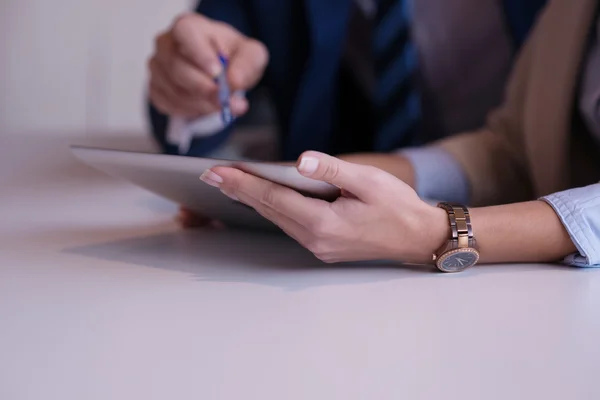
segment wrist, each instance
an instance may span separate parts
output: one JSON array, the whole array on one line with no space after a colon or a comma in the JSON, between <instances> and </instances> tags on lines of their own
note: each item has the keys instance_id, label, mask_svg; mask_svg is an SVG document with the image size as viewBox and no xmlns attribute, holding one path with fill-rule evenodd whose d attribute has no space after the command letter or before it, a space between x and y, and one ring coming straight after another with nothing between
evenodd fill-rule
<instances>
[{"instance_id":1,"label":"wrist","mask_svg":"<svg viewBox=\"0 0 600 400\"><path fill-rule=\"evenodd\" d=\"M434 253L444 245L451 238L451 231L447 213L442 209L430 205L426 205L420 212L414 214L419 216L414 219L414 224L413 228L409 230L413 239L409 241L408 247L403 254L398 255L398 259L405 262L412 262L420 264L432 264Z\"/></svg>"},{"instance_id":2,"label":"wrist","mask_svg":"<svg viewBox=\"0 0 600 400\"><path fill-rule=\"evenodd\" d=\"M439 207L429 206L430 208L428 215L428 221L425 230L426 234L423 242L427 257L426 262L429 263L433 262L433 254L437 251L450 239L452 234L447 212Z\"/></svg>"}]
</instances>

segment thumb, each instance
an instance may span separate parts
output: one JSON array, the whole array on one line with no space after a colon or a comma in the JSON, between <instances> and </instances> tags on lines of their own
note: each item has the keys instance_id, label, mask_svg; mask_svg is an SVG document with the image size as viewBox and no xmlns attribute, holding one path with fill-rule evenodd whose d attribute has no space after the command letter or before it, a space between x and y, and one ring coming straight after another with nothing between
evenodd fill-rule
<instances>
[{"instance_id":1,"label":"thumb","mask_svg":"<svg viewBox=\"0 0 600 400\"><path fill-rule=\"evenodd\" d=\"M228 71L228 79L232 90L248 90L255 86L262 77L269 60L269 54L265 45L258 41L253 39L244 39L230 55Z\"/></svg>"},{"instance_id":2,"label":"thumb","mask_svg":"<svg viewBox=\"0 0 600 400\"><path fill-rule=\"evenodd\" d=\"M376 199L387 185L381 188L381 183L387 175L384 172L374 167L350 163L322 153L309 151L302 154L299 158L297 165L298 171L303 175L312 179L318 180L330 183L340 188L350 192L361 200L369 200Z\"/></svg>"}]
</instances>

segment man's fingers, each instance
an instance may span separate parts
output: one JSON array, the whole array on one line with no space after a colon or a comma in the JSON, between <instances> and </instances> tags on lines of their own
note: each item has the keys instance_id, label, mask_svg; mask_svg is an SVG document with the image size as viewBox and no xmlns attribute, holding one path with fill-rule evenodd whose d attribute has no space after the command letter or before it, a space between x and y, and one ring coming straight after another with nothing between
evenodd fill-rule
<instances>
[{"instance_id":1,"label":"man's fingers","mask_svg":"<svg viewBox=\"0 0 600 400\"><path fill-rule=\"evenodd\" d=\"M385 172L373 167L349 163L334 157L322 153L309 151L302 154L299 159L297 165L298 171L303 175L312 179L318 180L330 183L342 189L351 193L362 200L378 199L381 190L385 190L389 177Z\"/></svg>"},{"instance_id":2,"label":"man's fingers","mask_svg":"<svg viewBox=\"0 0 600 400\"><path fill-rule=\"evenodd\" d=\"M236 98L235 92L253 87L261 78L268 61L268 52L263 44L253 39L249 39L228 24L210 19L196 13L188 13L177 18L170 29L155 39L155 52L150 65L152 73L151 91L155 105L168 114L193 118L219 111L218 86L214 79L224 71L220 55L228 60L228 77L233 95L231 101L231 112L236 116L246 114L249 104L244 97Z\"/></svg>"},{"instance_id":3,"label":"man's fingers","mask_svg":"<svg viewBox=\"0 0 600 400\"><path fill-rule=\"evenodd\" d=\"M179 17L175 22L171 30L174 41L176 45L176 50L198 68L199 68L211 77L216 77L222 70L222 66L218 54L219 50L214 40L211 40L211 36L209 30L212 22L204 17L194 13L190 13Z\"/></svg>"},{"instance_id":4,"label":"man's fingers","mask_svg":"<svg viewBox=\"0 0 600 400\"><path fill-rule=\"evenodd\" d=\"M232 90L247 90L255 86L261 78L268 63L269 58L268 51L262 43L252 39L244 39L238 47L234 51L229 61L228 73L228 77Z\"/></svg>"},{"instance_id":5,"label":"man's fingers","mask_svg":"<svg viewBox=\"0 0 600 400\"><path fill-rule=\"evenodd\" d=\"M161 112L167 115L188 118L194 118L200 115L205 115L217 111L219 108L212 103L201 99L190 102L184 102L180 96L174 95L169 93L159 86L158 87L154 81L150 86L149 91L150 99L153 105Z\"/></svg>"},{"instance_id":6,"label":"man's fingers","mask_svg":"<svg viewBox=\"0 0 600 400\"><path fill-rule=\"evenodd\" d=\"M161 85L158 80L152 80L149 89L149 94L152 104L161 112L167 115L189 118L192 118L212 112L219 108L212 103L202 99L190 101L186 101L184 97L173 92L168 85Z\"/></svg>"},{"instance_id":7,"label":"man's fingers","mask_svg":"<svg viewBox=\"0 0 600 400\"><path fill-rule=\"evenodd\" d=\"M248 111L249 107L249 105L248 100L244 97L236 95L232 95L230 101L230 105L232 113L236 116L240 116L244 114Z\"/></svg>"},{"instance_id":8,"label":"man's fingers","mask_svg":"<svg viewBox=\"0 0 600 400\"><path fill-rule=\"evenodd\" d=\"M218 101L214 98L199 95L194 96L189 93L182 90L174 83L164 69L163 65L154 58L149 61L149 67L151 75L150 84L150 98L155 106L162 112L166 114L192 118L214 112L219 109Z\"/></svg>"},{"instance_id":9,"label":"man's fingers","mask_svg":"<svg viewBox=\"0 0 600 400\"><path fill-rule=\"evenodd\" d=\"M166 115L182 116L186 113L177 103L172 95L165 88L160 85L155 80L151 82L149 89L149 93L150 99L153 105L162 113Z\"/></svg>"},{"instance_id":10,"label":"man's fingers","mask_svg":"<svg viewBox=\"0 0 600 400\"><path fill-rule=\"evenodd\" d=\"M167 32L158 35L155 39L154 46L155 47L153 60L154 59L163 64L168 64L169 60L172 58L175 53L175 47L172 36Z\"/></svg>"},{"instance_id":11,"label":"man's fingers","mask_svg":"<svg viewBox=\"0 0 600 400\"><path fill-rule=\"evenodd\" d=\"M216 102L217 87L216 83L208 75L197 68L188 61L182 57L174 57L168 67L170 73L169 74L173 82L182 92L187 93L191 96L209 98L214 98Z\"/></svg>"},{"instance_id":12,"label":"man's fingers","mask_svg":"<svg viewBox=\"0 0 600 400\"><path fill-rule=\"evenodd\" d=\"M193 212L184 207L181 207L177 216L176 219L184 228L193 228L204 227L212 225L212 220L204 216Z\"/></svg>"}]
</instances>

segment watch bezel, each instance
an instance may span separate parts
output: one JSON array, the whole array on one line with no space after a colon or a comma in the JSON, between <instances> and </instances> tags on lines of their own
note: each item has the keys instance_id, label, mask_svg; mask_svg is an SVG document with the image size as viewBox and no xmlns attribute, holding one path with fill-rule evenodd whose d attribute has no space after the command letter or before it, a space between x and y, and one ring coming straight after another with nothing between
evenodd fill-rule
<instances>
[{"instance_id":1,"label":"watch bezel","mask_svg":"<svg viewBox=\"0 0 600 400\"><path fill-rule=\"evenodd\" d=\"M447 251L437 257L435 261L437 267L440 271L448 273L461 272L468 268L473 266L477 264L480 258L480 254L478 250L474 248L470 247L465 247L463 248L458 248ZM465 266L464 268L456 270L448 270L443 267L443 262L449 257L453 255L459 254L460 253L471 253L476 255L476 258L474 262Z\"/></svg>"}]
</instances>

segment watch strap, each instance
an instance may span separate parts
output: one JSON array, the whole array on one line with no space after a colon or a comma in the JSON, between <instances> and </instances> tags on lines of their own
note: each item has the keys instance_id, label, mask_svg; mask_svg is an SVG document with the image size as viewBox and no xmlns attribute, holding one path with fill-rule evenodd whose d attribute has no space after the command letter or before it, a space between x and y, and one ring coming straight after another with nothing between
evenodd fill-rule
<instances>
[{"instance_id":1,"label":"watch strap","mask_svg":"<svg viewBox=\"0 0 600 400\"><path fill-rule=\"evenodd\" d=\"M451 230L450 247L454 249L457 248L468 248L466 247L476 248L476 242L474 238L469 209L463 205L452 204L452 203L441 202L437 206L445 210L448 216Z\"/></svg>"}]
</instances>

